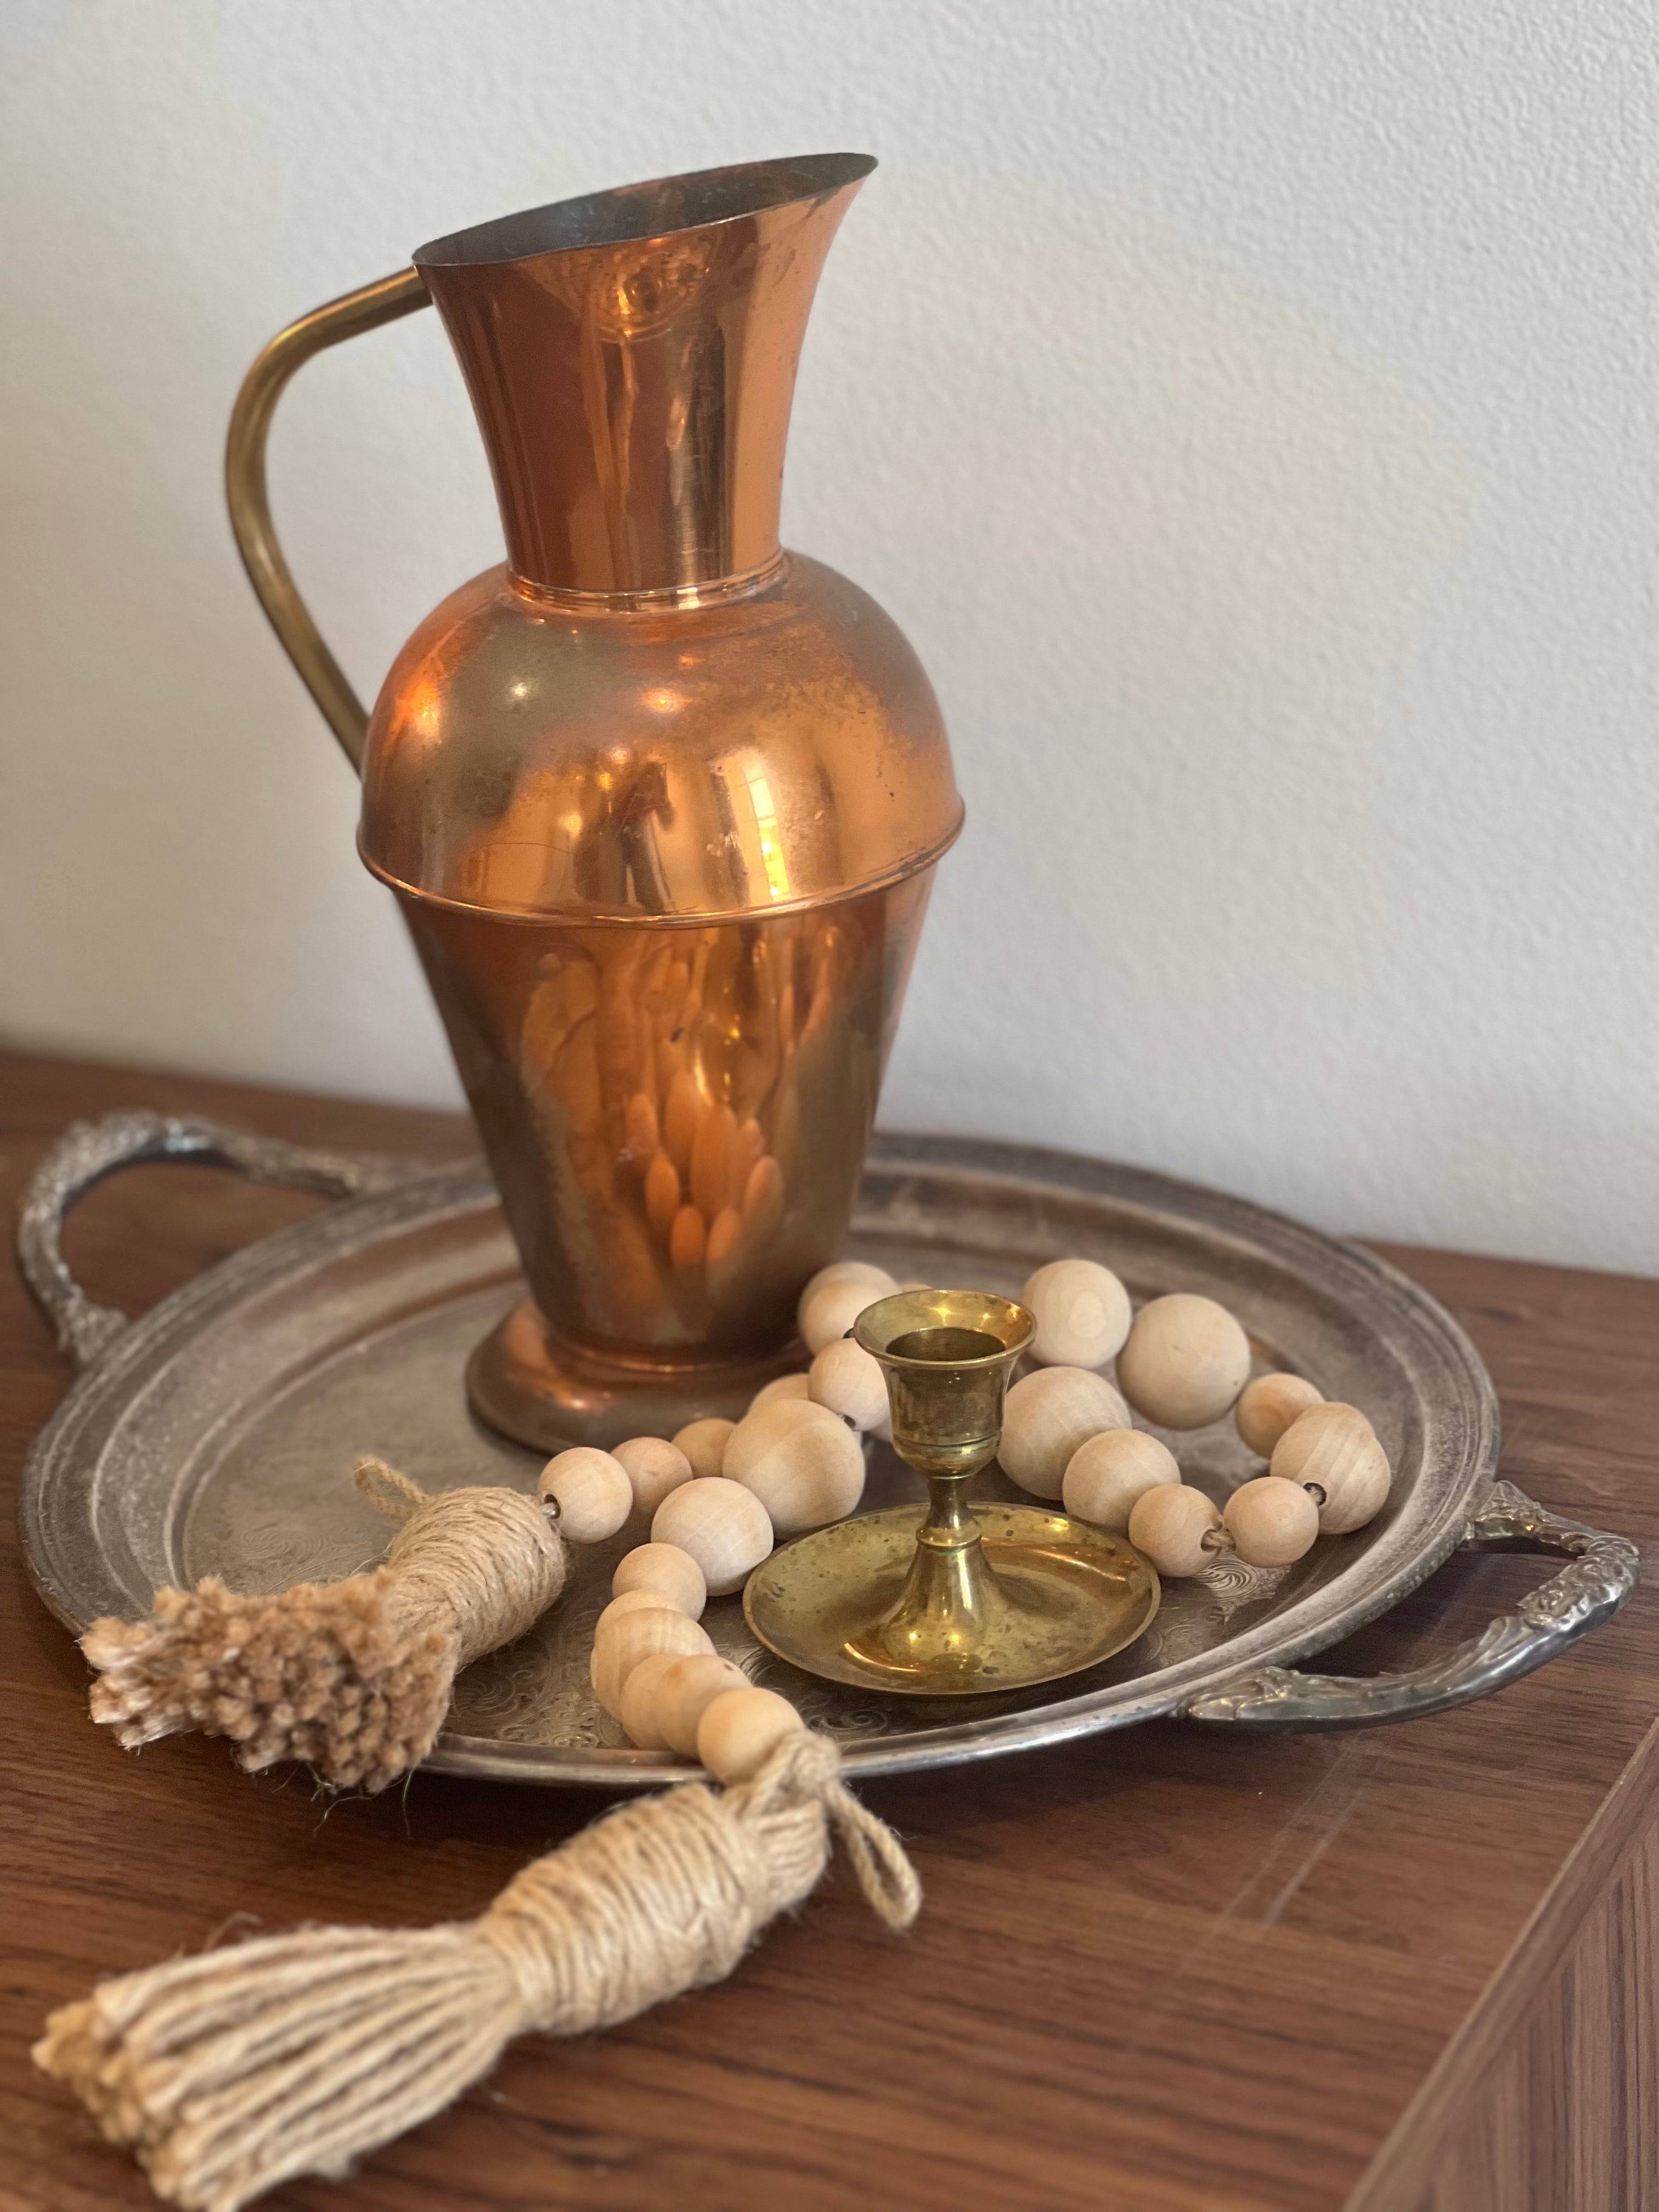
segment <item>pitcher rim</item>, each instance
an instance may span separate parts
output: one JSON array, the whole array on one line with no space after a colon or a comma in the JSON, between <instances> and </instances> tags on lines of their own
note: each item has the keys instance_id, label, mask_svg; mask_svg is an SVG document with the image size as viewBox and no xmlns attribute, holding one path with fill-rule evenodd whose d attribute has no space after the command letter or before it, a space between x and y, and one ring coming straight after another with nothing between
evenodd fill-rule
<instances>
[{"instance_id":1,"label":"pitcher rim","mask_svg":"<svg viewBox=\"0 0 1659 2212\"><path fill-rule=\"evenodd\" d=\"M442 235L417 248L411 258L416 269L500 265L551 253L621 246L704 230L800 203L816 201L863 182L878 164L872 155L841 152L777 158L667 175L560 199ZM670 188L680 188L671 219L654 223L648 218L653 207L670 214ZM706 210L688 220L685 202L701 198Z\"/></svg>"}]
</instances>

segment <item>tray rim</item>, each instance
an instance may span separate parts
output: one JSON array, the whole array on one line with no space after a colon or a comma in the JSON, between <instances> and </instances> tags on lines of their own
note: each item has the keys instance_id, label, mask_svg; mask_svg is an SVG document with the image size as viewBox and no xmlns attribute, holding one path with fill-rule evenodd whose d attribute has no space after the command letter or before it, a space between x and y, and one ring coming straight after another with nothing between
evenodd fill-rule
<instances>
[{"instance_id":1,"label":"tray rim","mask_svg":"<svg viewBox=\"0 0 1659 2212\"><path fill-rule=\"evenodd\" d=\"M1497 1476L1501 1428L1496 1392L1472 1341L1436 1298L1390 1263L1352 1241L1332 1237L1274 1210L1198 1182L1080 1153L976 1137L879 1131L871 1145L868 1168L890 1174L967 1171L1012 1195L1060 1193L1102 1197L1162 1218L1191 1222L1247 1249L1265 1250L1300 1279L1330 1295L1329 1278L1360 1286L1437 1354L1468 1431L1460 1466L1445 1482L1429 1526L1387 1572L1350 1591L1376 1549L1398 1549L1404 1526L1390 1523L1336 1574L1282 1613L1220 1646L1138 1679L1023 1712L963 1721L908 1736L852 1740L842 1749L848 1771L871 1776L971 1762L1179 1712L1196 1693L1263 1667L1289 1665L1337 1642L1390 1608L1433 1573L1458 1546L1475 1504ZM49 1571L47 1507L66 1457L73 1460L100 1422L111 1427L208 1316L370 1245L453 1216L499 1212L499 1199L483 1160L471 1158L412 1173L392 1187L340 1201L226 1256L137 1319L74 1381L29 1451L20 1486L18 1517L29 1578L48 1608L77 1635L87 1624ZM591 1788L611 1793L698 1778L702 1770L640 1754L635 1759L445 1733L425 1763L427 1770L487 1779ZM874 1230L860 1202L851 1232Z\"/></svg>"}]
</instances>

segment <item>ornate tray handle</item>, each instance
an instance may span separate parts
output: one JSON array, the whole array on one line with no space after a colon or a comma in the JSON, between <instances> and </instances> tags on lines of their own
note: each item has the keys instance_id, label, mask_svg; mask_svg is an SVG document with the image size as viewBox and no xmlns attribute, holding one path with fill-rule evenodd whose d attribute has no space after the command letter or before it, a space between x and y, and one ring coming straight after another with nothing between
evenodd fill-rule
<instances>
[{"instance_id":1,"label":"ornate tray handle","mask_svg":"<svg viewBox=\"0 0 1659 2212\"><path fill-rule=\"evenodd\" d=\"M113 1173L136 1164L174 1162L222 1166L251 1180L343 1199L387 1189L428 1170L427 1164L303 1147L201 1119L136 1110L70 1125L38 1167L20 1203L16 1244L20 1267L32 1297L76 1370L86 1368L129 1327L129 1316L116 1308L94 1304L76 1281L62 1255L62 1235L68 1215L78 1200Z\"/></svg>"},{"instance_id":2,"label":"ornate tray handle","mask_svg":"<svg viewBox=\"0 0 1659 2212\"><path fill-rule=\"evenodd\" d=\"M1303 1730L1366 1726L1420 1717L1475 1700L1534 1670L1616 1613L1635 1589L1641 1571L1638 1548L1626 1539L1557 1516L1506 1481L1497 1481L1472 1514L1459 1544L1462 1550L1509 1549L1565 1555L1571 1563L1524 1599L1516 1611L1496 1618L1480 1636L1422 1668L1370 1679L1316 1674L1269 1665L1193 1699L1182 1711L1186 1717L1251 1727Z\"/></svg>"}]
</instances>

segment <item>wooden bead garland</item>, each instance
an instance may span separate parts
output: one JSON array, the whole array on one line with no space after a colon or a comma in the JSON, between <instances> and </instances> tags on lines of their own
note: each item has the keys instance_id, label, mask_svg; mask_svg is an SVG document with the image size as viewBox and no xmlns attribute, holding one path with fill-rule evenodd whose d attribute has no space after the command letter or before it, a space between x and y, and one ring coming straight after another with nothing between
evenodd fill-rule
<instances>
[{"instance_id":1,"label":"wooden bead garland","mask_svg":"<svg viewBox=\"0 0 1659 2212\"><path fill-rule=\"evenodd\" d=\"M1150 1301L1137 1315L1115 1364L1119 1387L1136 1411L1160 1426L1183 1431L1206 1425L1232 1407L1248 1380L1251 1357L1248 1337L1236 1319L1215 1301L1201 1296L1178 1292Z\"/></svg>"},{"instance_id":2,"label":"wooden bead garland","mask_svg":"<svg viewBox=\"0 0 1659 2212\"><path fill-rule=\"evenodd\" d=\"M1020 1301L1032 1314L1037 1324L1028 1357L1039 1364L1097 1369L1116 1356L1131 1329L1132 1310L1128 1294L1116 1275L1099 1263L1083 1259L1064 1259L1048 1263L1033 1273L1020 1292Z\"/></svg>"}]
</instances>

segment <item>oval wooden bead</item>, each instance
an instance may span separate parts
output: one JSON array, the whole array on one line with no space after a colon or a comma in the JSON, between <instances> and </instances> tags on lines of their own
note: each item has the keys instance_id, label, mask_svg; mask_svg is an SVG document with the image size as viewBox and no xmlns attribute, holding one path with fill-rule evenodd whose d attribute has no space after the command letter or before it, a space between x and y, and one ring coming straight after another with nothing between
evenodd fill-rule
<instances>
[{"instance_id":1,"label":"oval wooden bead","mask_svg":"<svg viewBox=\"0 0 1659 2212\"><path fill-rule=\"evenodd\" d=\"M666 1674L675 1666L684 1662L682 1656L658 1651L640 1661L629 1674L619 1697L618 1718L628 1738L637 1748L665 1749L669 1746L659 1717L660 1687Z\"/></svg>"},{"instance_id":2,"label":"oval wooden bead","mask_svg":"<svg viewBox=\"0 0 1659 2212\"><path fill-rule=\"evenodd\" d=\"M628 1474L633 1494L633 1510L649 1519L664 1498L673 1489L693 1479L693 1468L685 1454L668 1439L642 1436L619 1443L612 1455Z\"/></svg>"},{"instance_id":3,"label":"oval wooden bead","mask_svg":"<svg viewBox=\"0 0 1659 2212\"><path fill-rule=\"evenodd\" d=\"M784 1400L745 1418L727 1445L726 1464L729 1479L741 1483L764 1506L775 1534L781 1537L822 1527L854 1511L862 1494L866 1473L862 1446L857 1434L837 1415L813 1401Z\"/></svg>"},{"instance_id":4,"label":"oval wooden bead","mask_svg":"<svg viewBox=\"0 0 1659 2212\"><path fill-rule=\"evenodd\" d=\"M697 1562L679 1547L665 1543L647 1542L628 1553L618 1564L611 1583L614 1597L641 1593L653 1595L693 1619L700 1619L706 1605L707 1586Z\"/></svg>"},{"instance_id":5,"label":"oval wooden bead","mask_svg":"<svg viewBox=\"0 0 1659 2212\"><path fill-rule=\"evenodd\" d=\"M777 1692L761 1688L732 1689L714 1698L704 1711L698 1724L696 1749L699 1759L719 1781L728 1785L750 1778L774 1749L787 1735L805 1725L796 1708Z\"/></svg>"},{"instance_id":6,"label":"oval wooden bead","mask_svg":"<svg viewBox=\"0 0 1659 2212\"><path fill-rule=\"evenodd\" d=\"M671 1442L687 1457L696 1478L718 1476L721 1472L726 1444L737 1424L720 1417L707 1417L692 1421L676 1432Z\"/></svg>"},{"instance_id":7,"label":"oval wooden bead","mask_svg":"<svg viewBox=\"0 0 1659 2212\"><path fill-rule=\"evenodd\" d=\"M1316 1387L1302 1376L1283 1372L1272 1372L1255 1377L1246 1388L1234 1412L1237 1432L1249 1450L1269 1460L1282 1434L1304 1410L1324 1401Z\"/></svg>"},{"instance_id":8,"label":"oval wooden bead","mask_svg":"<svg viewBox=\"0 0 1659 2212\"><path fill-rule=\"evenodd\" d=\"M702 1715L714 1698L731 1691L749 1686L746 1677L736 1664L716 1653L674 1658L659 1679L655 1701L655 1724L668 1747L685 1757L696 1756L697 1728Z\"/></svg>"},{"instance_id":9,"label":"oval wooden bead","mask_svg":"<svg viewBox=\"0 0 1659 2212\"><path fill-rule=\"evenodd\" d=\"M611 1454L590 1447L576 1447L559 1454L548 1462L538 1480L538 1493L543 1501L556 1505L559 1531L569 1540L579 1545L603 1541L622 1528L633 1508L634 1491L626 1470Z\"/></svg>"},{"instance_id":10,"label":"oval wooden bead","mask_svg":"<svg viewBox=\"0 0 1659 2212\"><path fill-rule=\"evenodd\" d=\"M590 1677L601 1705L615 1717L620 1717L620 1697L629 1673L641 1661L659 1652L678 1656L712 1651L714 1646L704 1628L684 1614L663 1604L629 1611L612 1619L595 1638Z\"/></svg>"},{"instance_id":11,"label":"oval wooden bead","mask_svg":"<svg viewBox=\"0 0 1659 2212\"><path fill-rule=\"evenodd\" d=\"M1235 1317L1214 1300L1192 1294L1179 1293L1157 1298L1139 1310L1116 1362L1117 1382L1132 1406L1146 1419L1162 1426L1182 1431L1207 1425L1231 1408L1249 1377L1251 1355L1248 1338Z\"/></svg>"},{"instance_id":12,"label":"oval wooden bead","mask_svg":"<svg viewBox=\"0 0 1659 2212\"><path fill-rule=\"evenodd\" d=\"M1158 1486L1145 1492L1131 1510L1127 1531L1129 1542L1146 1558L1160 1575L1174 1578L1195 1575L1210 1561L1215 1547L1205 1546L1204 1539L1222 1527L1222 1516L1206 1494L1193 1487L1177 1486Z\"/></svg>"},{"instance_id":13,"label":"oval wooden bead","mask_svg":"<svg viewBox=\"0 0 1659 2212\"><path fill-rule=\"evenodd\" d=\"M1019 1379L1007 1393L999 1460L1011 1480L1036 1497L1057 1500L1061 1497L1066 1468L1079 1448L1091 1436L1109 1429L1127 1429L1131 1416L1121 1395L1104 1377L1091 1370L1064 1364L1040 1369Z\"/></svg>"},{"instance_id":14,"label":"oval wooden bead","mask_svg":"<svg viewBox=\"0 0 1659 2212\"><path fill-rule=\"evenodd\" d=\"M1139 1430L1121 1428L1106 1430L1086 1439L1073 1455L1065 1469L1061 1495L1066 1513L1116 1533L1126 1533L1134 1504L1146 1491L1158 1486L1180 1483L1180 1469L1172 1454L1159 1440Z\"/></svg>"},{"instance_id":15,"label":"oval wooden bead","mask_svg":"<svg viewBox=\"0 0 1659 2212\"><path fill-rule=\"evenodd\" d=\"M866 1308L892 1294L897 1287L893 1279L875 1269L858 1277L843 1277L812 1288L804 1296L800 1309L800 1334L809 1352L814 1356L830 1343L847 1334Z\"/></svg>"},{"instance_id":16,"label":"oval wooden bead","mask_svg":"<svg viewBox=\"0 0 1659 2212\"><path fill-rule=\"evenodd\" d=\"M798 1298L796 1313L797 1327L805 1336L807 1304L821 1291L837 1283L863 1283L872 1286L870 1303L881 1296L889 1295L898 1286L890 1273L875 1264L851 1260L843 1260L831 1263L816 1272L805 1285Z\"/></svg>"},{"instance_id":17,"label":"oval wooden bead","mask_svg":"<svg viewBox=\"0 0 1659 2212\"><path fill-rule=\"evenodd\" d=\"M1271 1475L1300 1485L1316 1485L1324 1496L1317 1503L1321 1534L1329 1535L1350 1533L1369 1523L1388 1498L1391 1480L1389 1462L1364 1413L1339 1401L1311 1407L1298 1416L1285 1431L1272 1455Z\"/></svg>"},{"instance_id":18,"label":"oval wooden bead","mask_svg":"<svg viewBox=\"0 0 1659 2212\"><path fill-rule=\"evenodd\" d=\"M1084 1259L1064 1259L1040 1267L1025 1282L1019 1300L1032 1314L1037 1327L1027 1355L1038 1364L1098 1368L1116 1355L1128 1334L1133 1314L1129 1296L1117 1276L1100 1264Z\"/></svg>"},{"instance_id":19,"label":"oval wooden bead","mask_svg":"<svg viewBox=\"0 0 1659 2212\"><path fill-rule=\"evenodd\" d=\"M688 1553L701 1569L710 1596L726 1595L740 1588L755 1566L769 1555L773 1547L773 1528L768 1512L759 1498L738 1482L717 1476L697 1480L670 1493L653 1519L652 1540L674 1545Z\"/></svg>"},{"instance_id":20,"label":"oval wooden bead","mask_svg":"<svg viewBox=\"0 0 1659 2212\"><path fill-rule=\"evenodd\" d=\"M776 1377L755 1394L746 1410L750 1414L777 1401L805 1399L809 1395L808 1378L805 1370Z\"/></svg>"},{"instance_id":21,"label":"oval wooden bead","mask_svg":"<svg viewBox=\"0 0 1659 2212\"><path fill-rule=\"evenodd\" d=\"M1249 1565L1264 1568L1286 1565L1304 1556L1320 1534L1319 1510L1309 1490L1269 1474L1247 1482L1231 1495L1221 1516L1238 1557Z\"/></svg>"},{"instance_id":22,"label":"oval wooden bead","mask_svg":"<svg viewBox=\"0 0 1659 2212\"><path fill-rule=\"evenodd\" d=\"M840 1338L826 1346L814 1358L807 1379L811 1400L850 1423L861 1432L878 1429L889 1413L889 1401L884 1376L878 1360L852 1339Z\"/></svg>"}]
</instances>

